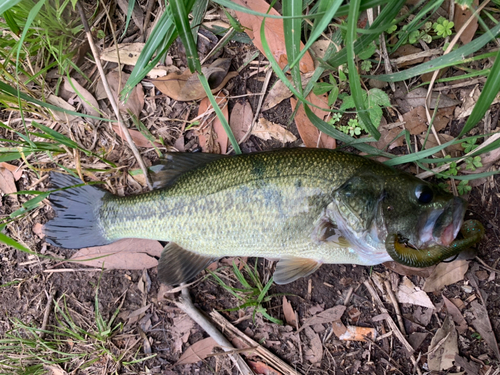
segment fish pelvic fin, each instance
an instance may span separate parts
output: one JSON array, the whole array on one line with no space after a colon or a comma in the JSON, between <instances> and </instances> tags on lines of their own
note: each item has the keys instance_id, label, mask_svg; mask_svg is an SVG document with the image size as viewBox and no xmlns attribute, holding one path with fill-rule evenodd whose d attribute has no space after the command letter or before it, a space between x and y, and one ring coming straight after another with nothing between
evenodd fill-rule
<instances>
[{"instance_id":1,"label":"fish pelvic fin","mask_svg":"<svg viewBox=\"0 0 500 375\"><path fill-rule=\"evenodd\" d=\"M276 284L281 285L289 283L294 281L301 277L304 277L309 275L316 271L321 265L322 263L311 259L305 258L292 257L288 258L283 258L277 263L275 273L274 271L273 279Z\"/></svg>"},{"instance_id":2,"label":"fish pelvic fin","mask_svg":"<svg viewBox=\"0 0 500 375\"><path fill-rule=\"evenodd\" d=\"M54 192L50 194L49 200L55 213L55 217L45 224L43 231L46 236L46 240L49 244L63 248L72 249L104 245L112 242L107 239L99 223L98 215L104 196L111 194L97 187L89 185L82 186ZM80 179L60 173L50 173L50 179L54 188L62 188L83 183Z\"/></svg>"},{"instance_id":3,"label":"fish pelvic fin","mask_svg":"<svg viewBox=\"0 0 500 375\"><path fill-rule=\"evenodd\" d=\"M177 243L170 242L165 247L161 255L158 265L158 277L161 283L162 282L169 285L177 285L190 280L210 264L218 259L218 258L203 256L187 250L176 244Z\"/></svg>"}]
</instances>

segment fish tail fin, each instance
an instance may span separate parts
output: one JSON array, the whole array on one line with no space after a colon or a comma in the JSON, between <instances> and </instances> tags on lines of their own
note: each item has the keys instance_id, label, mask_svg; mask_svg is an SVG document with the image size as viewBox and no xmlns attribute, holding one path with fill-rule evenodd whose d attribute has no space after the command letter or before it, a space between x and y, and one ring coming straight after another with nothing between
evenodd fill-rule
<instances>
[{"instance_id":1,"label":"fish tail fin","mask_svg":"<svg viewBox=\"0 0 500 375\"><path fill-rule=\"evenodd\" d=\"M49 199L55 212L55 217L44 225L44 232L48 243L55 246L71 249L103 245L113 242L107 239L98 219L98 213L103 201L103 197L109 193L97 187L89 185L58 191L50 194ZM82 181L74 177L59 173L50 173L50 179L54 188L63 188L73 185L82 184Z\"/></svg>"}]
</instances>

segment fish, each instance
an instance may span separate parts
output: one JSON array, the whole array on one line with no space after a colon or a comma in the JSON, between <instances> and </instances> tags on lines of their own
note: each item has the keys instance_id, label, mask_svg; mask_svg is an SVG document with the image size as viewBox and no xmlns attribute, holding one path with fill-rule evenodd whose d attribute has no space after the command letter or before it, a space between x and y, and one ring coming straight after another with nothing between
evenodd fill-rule
<instances>
[{"instance_id":1,"label":"fish","mask_svg":"<svg viewBox=\"0 0 500 375\"><path fill-rule=\"evenodd\" d=\"M51 193L49 199L56 216L43 227L47 242L52 245L70 249L105 245L126 238L152 239L167 242L158 263L158 280L173 286L188 281L213 262L225 256L243 256L264 257L278 260L273 277L275 284L286 284L311 274L323 264L353 264L371 266L394 260L404 263L410 257L412 266L425 266L436 263L476 243L481 235L465 241L456 238L462 226L467 205L466 201L414 176L365 157L336 150L299 148L292 148L264 152L230 156L196 153L168 153L164 161L154 171L156 189L142 194L120 197L68 175L56 172L50 176L52 183L58 190ZM72 185L80 185L69 189L61 189Z\"/></svg>"}]
</instances>

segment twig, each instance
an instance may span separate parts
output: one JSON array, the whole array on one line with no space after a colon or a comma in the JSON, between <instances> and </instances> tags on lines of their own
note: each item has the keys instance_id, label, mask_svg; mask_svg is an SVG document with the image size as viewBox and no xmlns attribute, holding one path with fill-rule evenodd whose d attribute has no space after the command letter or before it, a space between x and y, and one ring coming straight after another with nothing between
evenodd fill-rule
<instances>
[{"instance_id":1,"label":"twig","mask_svg":"<svg viewBox=\"0 0 500 375\"><path fill-rule=\"evenodd\" d=\"M178 301L175 301L175 304L208 333L224 351L231 352L235 349L232 345L206 317L200 313L198 309L193 304L187 288L182 289L182 294ZM229 354L229 357L242 374L247 375L254 374L248 365L239 354L233 352Z\"/></svg>"},{"instance_id":2,"label":"twig","mask_svg":"<svg viewBox=\"0 0 500 375\"><path fill-rule=\"evenodd\" d=\"M215 323L217 323L224 332L229 335L241 339L248 347L255 348L254 351L258 354L264 359L275 368L285 375L295 375L299 374L299 372L272 353L267 349L240 331L233 325L224 318L221 314L214 310L210 314Z\"/></svg>"},{"instance_id":3,"label":"twig","mask_svg":"<svg viewBox=\"0 0 500 375\"><path fill-rule=\"evenodd\" d=\"M50 313L56 292L56 291L57 290L53 289L50 294L47 295L47 303L44 314L41 328L39 336L41 340L42 339L43 339L45 335L45 331L48 324Z\"/></svg>"},{"instance_id":4,"label":"twig","mask_svg":"<svg viewBox=\"0 0 500 375\"><path fill-rule=\"evenodd\" d=\"M151 191L153 186L146 166L140 154L131 137L127 127L125 125L114 97L108 83L100 60L100 56L96 46L95 45L83 8L79 1L76 3L86 34L88 41L94 57L96 66L98 70L105 90L111 105L112 106L122 132L123 132L131 150L144 174L148 187Z\"/></svg>"},{"instance_id":5,"label":"twig","mask_svg":"<svg viewBox=\"0 0 500 375\"><path fill-rule=\"evenodd\" d=\"M401 331L405 336L406 334L402 317L398 302L393 292L389 281L385 280L384 284L387 292L394 307L398 321L399 326Z\"/></svg>"}]
</instances>

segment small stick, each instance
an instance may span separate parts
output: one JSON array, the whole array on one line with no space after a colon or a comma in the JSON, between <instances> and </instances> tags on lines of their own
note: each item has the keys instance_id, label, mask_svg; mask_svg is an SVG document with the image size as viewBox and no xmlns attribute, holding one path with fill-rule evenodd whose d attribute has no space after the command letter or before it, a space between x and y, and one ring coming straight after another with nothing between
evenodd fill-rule
<instances>
[{"instance_id":1,"label":"small stick","mask_svg":"<svg viewBox=\"0 0 500 375\"><path fill-rule=\"evenodd\" d=\"M178 301L175 301L175 304L208 333L224 351L233 353L228 354L230 358L242 374L247 375L254 374L254 373L240 355L234 352L235 349L232 345L220 331L203 315L200 312L193 304L188 289L182 289L182 294Z\"/></svg>"},{"instance_id":2,"label":"small stick","mask_svg":"<svg viewBox=\"0 0 500 375\"><path fill-rule=\"evenodd\" d=\"M405 335L406 335L404 324L398 302L393 292L390 284L388 280L385 280L384 284L386 288L386 290L395 309L396 314L398 322L400 329L404 336Z\"/></svg>"},{"instance_id":3,"label":"small stick","mask_svg":"<svg viewBox=\"0 0 500 375\"><path fill-rule=\"evenodd\" d=\"M47 303L43 318L40 334L39 335L40 339L43 339L45 335L45 331L48 324L50 313L54 299L56 292L54 288L48 296L47 294Z\"/></svg>"},{"instance_id":4,"label":"small stick","mask_svg":"<svg viewBox=\"0 0 500 375\"><path fill-rule=\"evenodd\" d=\"M112 106L122 132L123 132L131 150L144 174L148 187L151 191L154 188L146 166L140 154L131 137L127 127L126 127L120 114L119 109L109 86L100 60L100 56L96 46L95 45L83 8L78 0L76 4L80 15L81 19L85 29L86 35L94 57L96 66L101 77L103 85L111 105Z\"/></svg>"}]
</instances>

